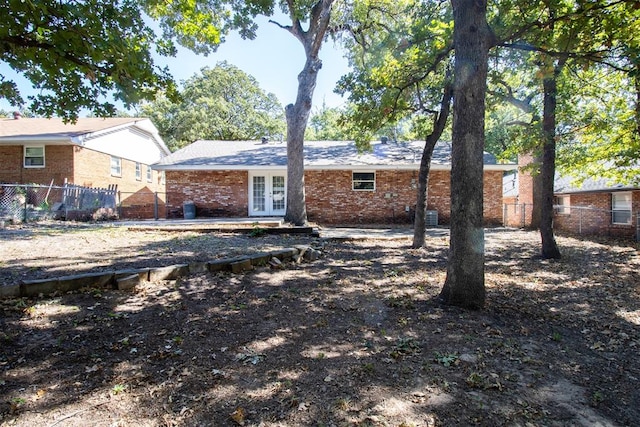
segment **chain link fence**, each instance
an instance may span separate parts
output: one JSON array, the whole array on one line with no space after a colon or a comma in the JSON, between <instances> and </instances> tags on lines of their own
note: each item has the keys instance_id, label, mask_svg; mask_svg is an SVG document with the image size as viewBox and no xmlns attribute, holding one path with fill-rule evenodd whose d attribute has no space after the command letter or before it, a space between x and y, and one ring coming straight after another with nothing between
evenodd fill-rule
<instances>
[{"instance_id":1,"label":"chain link fence","mask_svg":"<svg viewBox=\"0 0 640 427\"><path fill-rule=\"evenodd\" d=\"M554 229L578 235L618 237L640 241L640 213L629 210L623 211L606 209L575 205L567 206L558 204L554 209ZM503 221L505 226L523 228L531 226L533 205L529 204L505 204L503 211Z\"/></svg>"},{"instance_id":2,"label":"chain link fence","mask_svg":"<svg viewBox=\"0 0 640 427\"><path fill-rule=\"evenodd\" d=\"M117 218L117 191L115 186L104 189L96 188L88 188L70 185L58 186L11 184L0 184L0 221L20 222L35 221L47 219L86 220L104 220Z\"/></svg>"}]
</instances>

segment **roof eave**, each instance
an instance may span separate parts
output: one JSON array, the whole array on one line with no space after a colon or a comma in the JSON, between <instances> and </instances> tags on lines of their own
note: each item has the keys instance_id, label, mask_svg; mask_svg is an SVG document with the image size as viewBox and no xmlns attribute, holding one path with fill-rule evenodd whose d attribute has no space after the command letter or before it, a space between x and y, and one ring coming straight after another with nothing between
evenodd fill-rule
<instances>
[{"instance_id":1,"label":"roof eave","mask_svg":"<svg viewBox=\"0 0 640 427\"><path fill-rule=\"evenodd\" d=\"M72 137L67 136L63 137L59 136L30 136L26 137L22 136L17 136L13 137L0 137L0 145L4 145L17 144L39 143L51 145L56 145L77 144Z\"/></svg>"},{"instance_id":2,"label":"roof eave","mask_svg":"<svg viewBox=\"0 0 640 427\"><path fill-rule=\"evenodd\" d=\"M286 170L286 165L258 165L254 166L240 165L161 165L157 164L150 167L154 170L177 171L204 170L202 171L251 170ZM352 164L348 165L309 165L305 166L305 170L384 170L396 170L415 171L419 170L419 164L413 164L385 165L367 164ZM517 164L489 164L484 166L484 170L489 171L508 171L517 169ZM429 170L436 171L449 171L451 168L449 164L432 164Z\"/></svg>"}]
</instances>

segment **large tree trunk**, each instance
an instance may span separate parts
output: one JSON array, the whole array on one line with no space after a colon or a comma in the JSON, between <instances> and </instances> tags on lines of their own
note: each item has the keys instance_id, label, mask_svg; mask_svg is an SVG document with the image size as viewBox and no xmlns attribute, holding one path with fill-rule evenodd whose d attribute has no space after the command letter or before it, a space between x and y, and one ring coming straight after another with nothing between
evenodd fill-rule
<instances>
[{"instance_id":1,"label":"large tree trunk","mask_svg":"<svg viewBox=\"0 0 640 427\"><path fill-rule=\"evenodd\" d=\"M435 118L433 131L427 136L421 159L418 179L417 198L415 215L414 220L414 234L412 248L416 249L425 246L425 240L426 218L428 193L428 185L430 170L430 165L434 149L444 130L449 116L451 101L453 94L453 87L449 79L444 88L440 107L440 111Z\"/></svg>"},{"instance_id":2,"label":"large tree trunk","mask_svg":"<svg viewBox=\"0 0 640 427\"><path fill-rule=\"evenodd\" d=\"M301 226L306 224L307 220L304 180L304 137L312 105L312 99L316 84L318 72L323 64L318 58L308 58L304 68L297 78L299 82L296 103L286 106L287 134L287 200L285 221Z\"/></svg>"},{"instance_id":3,"label":"large tree trunk","mask_svg":"<svg viewBox=\"0 0 640 427\"><path fill-rule=\"evenodd\" d=\"M304 136L312 105L312 99L316 84L318 71L322 68L322 62L318 57L330 20L331 10L334 0L317 0L310 9L308 30L303 30L295 3L291 1L287 2L292 22L292 26L277 25L293 34L303 45L305 52L306 60L304 68L298 76L298 90L295 104L288 105L285 110L287 122L287 203L285 217L285 221L298 225L305 225L307 221L304 182Z\"/></svg>"},{"instance_id":4,"label":"large tree trunk","mask_svg":"<svg viewBox=\"0 0 640 427\"><path fill-rule=\"evenodd\" d=\"M450 249L446 280L440 295L445 303L473 309L481 309L485 303L484 268L483 191L483 171L484 125L486 82L490 41L490 33L486 19L486 0L452 0L454 15L454 41L455 57L451 187L451 216Z\"/></svg>"},{"instance_id":5,"label":"large tree trunk","mask_svg":"<svg viewBox=\"0 0 640 427\"><path fill-rule=\"evenodd\" d=\"M543 104L543 134L544 140L542 160L540 175L541 188L540 189L540 230L542 245L542 257L546 259L559 259L561 255L554 237L553 226L553 207L556 151L556 129L557 77L562 66L564 66L562 60L543 80L544 97Z\"/></svg>"}]
</instances>

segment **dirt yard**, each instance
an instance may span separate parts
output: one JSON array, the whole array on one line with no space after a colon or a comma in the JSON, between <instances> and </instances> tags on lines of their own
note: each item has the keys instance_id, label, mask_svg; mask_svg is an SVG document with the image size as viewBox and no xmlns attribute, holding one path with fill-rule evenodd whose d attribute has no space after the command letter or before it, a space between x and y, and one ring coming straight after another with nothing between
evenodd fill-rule
<instances>
[{"instance_id":1,"label":"dirt yard","mask_svg":"<svg viewBox=\"0 0 640 427\"><path fill-rule=\"evenodd\" d=\"M318 262L285 265L285 269L258 268L245 274L215 273L196 275L174 281L145 283L132 292L92 289L33 300L17 299L0 301L0 426L438 426L635 426L640 418L640 260L634 244L558 238L564 259L546 262L537 257L539 238L535 232L488 230L486 236L486 264L487 308L477 313L440 305L437 297L446 275L447 238L431 238L428 249L409 250L410 240L326 241L309 237L261 236L183 232L130 231L122 228L34 227L0 230L0 279L4 284L83 271L163 265L263 251L303 243L319 248L323 254Z\"/></svg>"}]
</instances>

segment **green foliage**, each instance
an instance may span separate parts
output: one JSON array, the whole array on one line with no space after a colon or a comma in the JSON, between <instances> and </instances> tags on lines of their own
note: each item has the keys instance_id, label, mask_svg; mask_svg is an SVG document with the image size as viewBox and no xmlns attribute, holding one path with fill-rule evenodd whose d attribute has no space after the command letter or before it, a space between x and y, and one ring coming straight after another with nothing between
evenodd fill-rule
<instances>
[{"instance_id":1,"label":"green foliage","mask_svg":"<svg viewBox=\"0 0 640 427\"><path fill-rule=\"evenodd\" d=\"M205 68L185 82L178 101L172 102L167 96L160 96L154 102L143 105L142 112L153 120L170 149L175 150L199 139L226 140L248 140L259 139L264 136L273 136L279 138L284 134L285 123L283 110L275 95L265 93L254 78L231 64L222 61L213 68Z\"/></svg>"},{"instance_id":2,"label":"green foliage","mask_svg":"<svg viewBox=\"0 0 640 427\"><path fill-rule=\"evenodd\" d=\"M0 28L0 61L17 73L21 74L39 91L35 96L29 96L29 109L37 115L51 116L56 115L71 121L77 119L80 109L88 109L98 116L112 115L115 111L115 101L120 101L127 107L154 95L156 91L163 88L172 96L173 92L172 80L167 71L154 65L152 53L156 36L152 29L144 22L140 5L136 2L129 0L115 2L103 0L71 1L12 1L0 4L0 14L3 18L3 24ZM0 74L0 97L8 100L12 106L23 107L25 101L16 82Z\"/></svg>"},{"instance_id":3,"label":"green foliage","mask_svg":"<svg viewBox=\"0 0 640 427\"><path fill-rule=\"evenodd\" d=\"M339 81L336 91L348 95L352 106L343 116L343 121L360 130L355 139L358 144L364 145L377 134L385 134L397 140L397 129L404 127L406 136L424 138L433 130L433 116L437 113L450 66L451 40L453 25L450 9L446 3L424 2L413 0L394 2L381 0L354 2L352 17L345 23L352 37L344 40L354 70Z\"/></svg>"},{"instance_id":4,"label":"green foliage","mask_svg":"<svg viewBox=\"0 0 640 427\"><path fill-rule=\"evenodd\" d=\"M335 107L331 108L324 105L316 111L312 112L305 135L305 140L325 140L329 141L350 140L354 139L355 129L351 128L348 123L343 122L343 116L347 110L343 108L339 108Z\"/></svg>"}]
</instances>

